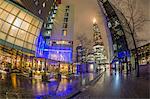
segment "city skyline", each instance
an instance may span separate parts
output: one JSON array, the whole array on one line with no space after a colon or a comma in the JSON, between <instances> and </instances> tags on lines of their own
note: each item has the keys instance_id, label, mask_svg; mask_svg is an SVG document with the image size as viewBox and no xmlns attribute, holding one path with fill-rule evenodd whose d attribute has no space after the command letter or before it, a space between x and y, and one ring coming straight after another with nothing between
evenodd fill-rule
<instances>
[{"instance_id":1,"label":"city skyline","mask_svg":"<svg viewBox=\"0 0 150 99\"><path fill-rule=\"evenodd\" d=\"M54 99L83 99L81 98L90 99L100 98L113 99L132 98L137 99L141 98L148 99L150 98L150 91L149 93L150 85L150 11L150 0L0 0L0 99Z\"/></svg>"}]
</instances>

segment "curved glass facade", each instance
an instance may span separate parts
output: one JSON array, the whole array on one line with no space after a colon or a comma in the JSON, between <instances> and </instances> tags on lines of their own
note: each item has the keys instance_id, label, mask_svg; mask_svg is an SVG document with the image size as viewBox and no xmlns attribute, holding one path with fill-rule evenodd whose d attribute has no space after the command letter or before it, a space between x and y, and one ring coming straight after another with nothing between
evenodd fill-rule
<instances>
[{"instance_id":1,"label":"curved glass facade","mask_svg":"<svg viewBox=\"0 0 150 99\"><path fill-rule=\"evenodd\" d=\"M8 1L0 0L0 45L8 46L8 47L20 50L27 52L34 52L36 48L36 40L40 33L40 30L42 26L43 22L43 21L26 10L20 7L13 3Z\"/></svg>"}]
</instances>

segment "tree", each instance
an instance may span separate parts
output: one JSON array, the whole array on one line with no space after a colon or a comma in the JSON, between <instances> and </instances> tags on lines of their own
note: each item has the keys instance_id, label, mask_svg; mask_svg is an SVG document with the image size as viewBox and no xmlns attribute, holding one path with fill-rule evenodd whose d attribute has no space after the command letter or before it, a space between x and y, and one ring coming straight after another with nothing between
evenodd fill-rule
<instances>
[{"instance_id":1,"label":"tree","mask_svg":"<svg viewBox=\"0 0 150 99\"><path fill-rule=\"evenodd\" d=\"M79 40L79 45L80 43L83 47L84 48L85 48L88 54L89 50L90 52L92 48L92 38L88 39L90 38L87 38L85 34L83 32L81 35L80 33L77 37L78 42Z\"/></svg>"},{"instance_id":2,"label":"tree","mask_svg":"<svg viewBox=\"0 0 150 99\"><path fill-rule=\"evenodd\" d=\"M134 49L135 55L135 65L137 72L137 77L139 77L139 64L138 59L137 42L140 40L138 39L137 38L137 32L141 31L142 29L142 27L144 23L144 16L142 12L141 7L140 9L137 3L137 0L113 0L112 5L115 10L116 14L117 14L122 26L123 26L123 27L126 37L129 49Z\"/></svg>"},{"instance_id":3,"label":"tree","mask_svg":"<svg viewBox=\"0 0 150 99\"><path fill-rule=\"evenodd\" d=\"M80 43L85 50L86 57L88 54L92 49L92 38L89 39L89 37L88 39L84 33L80 33L76 38L79 43L78 43L79 45Z\"/></svg>"}]
</instances>

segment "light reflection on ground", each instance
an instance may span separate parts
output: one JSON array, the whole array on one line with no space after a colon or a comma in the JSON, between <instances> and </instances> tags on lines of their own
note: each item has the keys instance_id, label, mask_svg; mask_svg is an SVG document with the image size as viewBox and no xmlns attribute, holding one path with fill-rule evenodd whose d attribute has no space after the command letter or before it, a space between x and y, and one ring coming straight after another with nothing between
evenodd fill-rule
<instances>
[{"instance_id":1,"label":"light reflection on ground","mask_svg":"<svg viewBox=\"0 0 150 99\"><path fill-rule=\"evenodd\" d=\"M65 97L75 92L80 89L82 85L85 85L90 81L93 80L96 75L92 73L87 73L89 74L83 74L77 77L78 76L74 76L70 79L68 79L62 78L60 82L55 80L48 82L42 82L41 80L37 79L33 79L22 76L19 75L19 76L15 74L11 74L10 76L3 75L4 77L3 81L1 78L0 82L0 86L1 90L0 89L0 94L8 92L8 94L19 94L22 98L24 95L29 96L30 96L38 98L44 96L57 97L63 96ZM11 96L13 96L12 95L8 95L8 97ZM6 97L5 95L2 96ZM13 95L15 98L16 96ZM84 81L84 84L83 83Z\"/></svg>"}]
</instances>

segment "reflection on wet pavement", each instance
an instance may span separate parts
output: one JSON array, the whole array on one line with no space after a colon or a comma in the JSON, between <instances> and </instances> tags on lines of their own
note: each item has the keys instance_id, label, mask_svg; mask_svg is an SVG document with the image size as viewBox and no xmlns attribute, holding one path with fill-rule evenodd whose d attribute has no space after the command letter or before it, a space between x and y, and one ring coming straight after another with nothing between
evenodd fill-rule
<instances>
[{"instance_id":1,"label":"reflection on wet pavement","mask_svg":"<svg viewBox=\"0 0 150 99\"><path fill-rule=\"evenodd\" d=\"M70 95L78 90L83 86L87 84L96 77L96 74L92 73L87 73L89 74L83 74L79 76L73 76L72 78L68 79L63 78L60 82L55 80L48 82L43 82L39 79L33 79L26 77L14 74L7 75L5 74L3 79L0 80L0 86L1 90L0 91L1 97L5 98L6 97L36 97L36 98L44 96L55 97L66 97Z\"/></svg>"}]
</instances>

